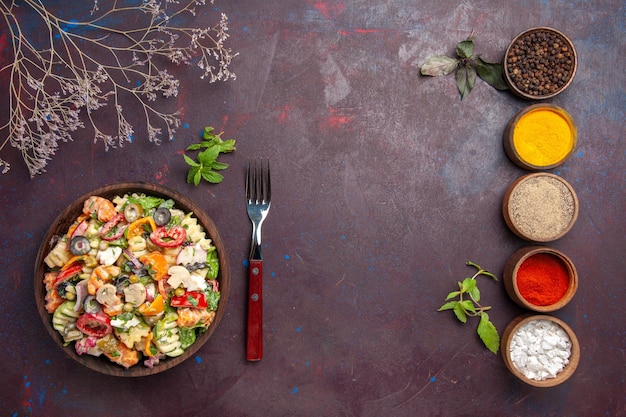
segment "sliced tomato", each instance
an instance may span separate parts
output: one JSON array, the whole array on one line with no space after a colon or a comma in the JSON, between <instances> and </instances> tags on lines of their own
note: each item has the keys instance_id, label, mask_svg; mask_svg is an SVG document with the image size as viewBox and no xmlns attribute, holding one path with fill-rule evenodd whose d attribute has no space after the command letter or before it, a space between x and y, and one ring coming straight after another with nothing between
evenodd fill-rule
<instances>
[{"instance_id":1,"label":"sliced tomato","mask_svg":"<svg viewBox=\"0 0 626 417\"><path fill-rule=\"evenodd\" d=\"M129 224L117 225L126 219L122 213L117 213L113 218L103 225L100 231L100 235L103 240L109 241L113 241L118 239L123 235L125 230Z\"/></svg>"},{"instance_id":2,"label":"sliced tomato","mask_svg":"<svg viewBox=\"0 0 626 417\"><path fill-rule=\"evenodd\" d=\"M173 296L170 300L170 305L173 307L186 307L193 308L206 309L208 305L206 300L205 293L198 291L189 291L180 296Z\"/></svg>"},{"instance_id":3,"label":"sliced tomato","mask_svg":"<svg viewBox=\"0 0 626 417\"><path fill-rule=\"evenodd\" d=\"M110 318L106 314L100 313L91 314L89 313L83 313L78 319L75 326L83 333L88 336L99 338L103 337L111 333L113 329L110 323Z\"/></svg>"},{"instance_id":4,"label":"sliced tomato","mask_svg":"<svg viewBox=\"0 0 626 417\"><path fill-rule=\"evenodd\" d=\"M150 234L150 238L152 242L159 246L164 247L176 247L182 245L186 238L186 231L183 227L179 226L174 226L169 228L165 227L159 227Z\"/></svg>"}]
</instances>

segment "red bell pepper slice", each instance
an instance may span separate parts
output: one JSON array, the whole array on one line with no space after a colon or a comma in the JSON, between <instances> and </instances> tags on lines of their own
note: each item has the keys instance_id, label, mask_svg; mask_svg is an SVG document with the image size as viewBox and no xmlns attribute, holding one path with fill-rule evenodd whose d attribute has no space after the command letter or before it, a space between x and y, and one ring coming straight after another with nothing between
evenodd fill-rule
<instances>
[{"instance_id":1,"label":"red bell pepper slice","mask_svg":"<svg viewBox=\"0 0 626 417\"><path fill-rule=\"evenodd\" d=\"M186 238L186 231L183 227L179 226L175 226L168 228L164 226L159 227L150 234L150 238L152 242L159 246L164 247L176 247L182 245Z\"/></svg>"},{"instance_id":2,"label":"red bell pepper slice","mask_svg":"<svg viewBox=\"0 0 626 417\"><path fill-rule=\"evenodd\" d=\"M61 271L54 282L53 287L57 288L59 284L68 280L81 273L83 266L81 263L76 263Z\"/></svg>"},{"instance_id":3,"label":"red bell pepper slice","mask_svg":"<svg viewBox=\"0 0 626 417\"><path fill-rule=\"evenodd\" d=\"M105 314L100 312L95 314L85 313L79 317L76 323L76 327L83 333L88 336L92 336L98 338L100 338L112 333L113 329L110 323L110 317Z\"/></svg>"},{"instance_id":4,"label":"red bell pepper slice","mask_svg":"<svg viewBox=\"0 0 626 417\"><path fill-rule=\"evenodd\" d=\"M103 240L109 241L113 241L119 239L123 235L125 230L128 226L128 224L118 226L119 222L125 221L125 216L121 213L117 213L111 220L104 224L100 230L100 235Z\"/></svg>"},{"instance_id":5,"label":"red bell pepper slice","mask_svg":"<svg viewBox=\"0 0 626 417\"><path fill-rule=\"evenodd\" d=\"M180 296L173 296L170 300L170 305L173 307L185 307L202 309L206 309L208 305L206 298L204 293L199 291L189 291Z\"/></svg>"}]
</instances>

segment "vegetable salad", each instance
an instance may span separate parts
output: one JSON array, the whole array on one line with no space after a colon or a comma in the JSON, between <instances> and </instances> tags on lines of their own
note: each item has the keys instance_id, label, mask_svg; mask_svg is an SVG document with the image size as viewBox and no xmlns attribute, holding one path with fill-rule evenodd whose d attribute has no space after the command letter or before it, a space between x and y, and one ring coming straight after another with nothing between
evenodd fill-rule
<instances>
[{"instance_id":1,"label":"vegetable salad","mask_svg":"<svg viewBox=\"0 0 626 417\"><path fill-rule=\"evenodd\" d=\"M215 247L194 215L176 208L173 200L141 194L127 194L109 199L92 195L84 203L82 212L69 228L66 234L60 237L44 260L47 268L44 277L46 309L52 316L53 328L61 334L66 345L73 344L77 353L104 357L128 369L143 360L144 366L153 367L166 358L180 356L214 320L220 297L218 280L219 262Z\"/></svg>"}]
</instances>

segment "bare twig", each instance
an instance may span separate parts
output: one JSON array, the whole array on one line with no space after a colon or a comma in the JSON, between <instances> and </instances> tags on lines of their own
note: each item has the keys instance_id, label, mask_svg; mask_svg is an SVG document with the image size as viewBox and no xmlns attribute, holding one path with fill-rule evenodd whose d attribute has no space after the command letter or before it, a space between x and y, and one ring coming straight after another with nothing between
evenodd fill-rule
<instances>
[{"instance_id":1,"label":"bare twig","mask_svg":"<svg viewBox=\"0 0 626 417\"><path fill-rule=\"evenodd\" d=\"M72 141L72 131L89 126L94 132L93 142L101 142L106 150L131 142L137 120L130 122L124 115L122 100L129 97L139 104L149 141L158 144L162 141L164 127L170 140L180 124L180 113L160 111L155 100L159 97L177 97L180 81L166 69L169 63L197 66L202 71L200 78L212 83L237 78L230 70L231 61L236 55L224 44L229 37L227 16L222 13L219 22L208 28L180 27L176 25L186 15L196 16L196 7L205 6L206 0L138 0L136 5L120 5L117 0L109 2L108 10L101 10L102 4L95 0L89 19L83 21L65 20L52 13L43 0L0 2L0 9L12 41L14 60L0 70L10 72L9 98L10 114L0 130L9 132L0 145L0 153L8 144L20 150L31 177L44 172L47 164L55 154L60 142ZM96 111L108 105L115 121L115 128L111 132L109 119L98 118ZM47 36L33 40L33 31L23 29L28 22L30 28L35 19ZM10 170L9 163L0 157L0 169L4 174Z\"/></svg>"}]
</instances>

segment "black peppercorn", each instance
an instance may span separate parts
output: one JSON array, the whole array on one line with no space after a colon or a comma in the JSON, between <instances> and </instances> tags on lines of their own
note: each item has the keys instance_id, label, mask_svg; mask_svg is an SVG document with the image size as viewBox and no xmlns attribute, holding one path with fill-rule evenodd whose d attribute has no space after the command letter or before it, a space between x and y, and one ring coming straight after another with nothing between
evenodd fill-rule
<instances>
[{"instance_id":1,"label":"black peppercorn","mask_svg":"<svg viewBox=\"0 0 626 417\"><path fill-rule=\"evenodd\" d=\"M518 38L510 48L505 63L505 70L510 81L523 93L535 96L540 96L554 93L564 86L573 75L574 65L573 54L567 40L559 32L543 29L538 29Z\"/></svg>"}]
</instances>

